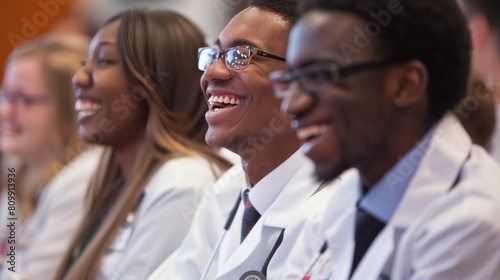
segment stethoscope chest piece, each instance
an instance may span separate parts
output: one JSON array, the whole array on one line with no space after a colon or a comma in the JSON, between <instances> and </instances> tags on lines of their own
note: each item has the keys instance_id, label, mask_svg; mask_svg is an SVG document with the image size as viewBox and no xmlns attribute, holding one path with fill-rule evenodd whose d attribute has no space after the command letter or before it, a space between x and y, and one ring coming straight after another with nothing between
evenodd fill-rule
<instances>
[{"instance_id":1,"label":"stethoscope chest piece","mask_svg":"<svg viewBox=\"0 0 500 280\"><path fill-rule=\"evenodd\" d=\"M246 272L240 277L240 279L238 280L266 280L266 276L261 272L259 271L254 270Z\"/></svg>"}]
</instances>

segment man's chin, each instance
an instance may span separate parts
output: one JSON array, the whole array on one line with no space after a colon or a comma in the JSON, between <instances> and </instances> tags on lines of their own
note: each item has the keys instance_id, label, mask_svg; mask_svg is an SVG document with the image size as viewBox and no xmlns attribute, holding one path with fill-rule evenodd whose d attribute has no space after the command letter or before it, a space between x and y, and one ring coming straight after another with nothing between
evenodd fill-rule
<instances>
[{"instance_id":1,"label":"man's chin","mask_svg":"<svg viewBox=\"0 0 500 280\"><path fill-rule=\"evenodd\" d=\"M234 152L231 146L229 139L230 137L227 135L223 135L219 133L215 129L211 130L210 127L205 136L205 142L210 146L218 149L221 148L225 148L233 152Z\"/></svg>"}]
</instances>

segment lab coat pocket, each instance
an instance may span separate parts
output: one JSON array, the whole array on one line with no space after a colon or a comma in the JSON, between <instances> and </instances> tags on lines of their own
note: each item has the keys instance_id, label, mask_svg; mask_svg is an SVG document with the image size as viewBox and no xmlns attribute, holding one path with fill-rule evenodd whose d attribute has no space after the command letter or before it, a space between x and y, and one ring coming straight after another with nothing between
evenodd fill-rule
<instances>
[{"instance_id":1,"label":"lab coat pocket","mask_svg":"<svg viewBox=\"0 0 500 280\"><path fill-rule=\"evenodd\" d=\"M333 266L331 263L331 259L329 250L328 249L325 253L321 254L321 255L314 264L309 274L302 279L307 280L325 280L329 279L332 275L333 271Z\"/></svg>"}]
</instances>

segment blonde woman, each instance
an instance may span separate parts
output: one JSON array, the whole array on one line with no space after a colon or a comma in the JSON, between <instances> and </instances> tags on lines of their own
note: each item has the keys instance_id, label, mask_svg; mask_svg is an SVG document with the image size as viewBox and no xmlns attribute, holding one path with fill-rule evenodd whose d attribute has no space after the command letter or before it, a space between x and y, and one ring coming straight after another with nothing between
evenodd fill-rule
<instances>
[{"instance_id":1,"label":"blonde woman","mask_svg":"<svg viewBox=\"0 0 500 280\"><path fill-rule=\"evenodd\" d=\"M35 279L40 280L51 279L83 216L83 198L88 186L90 179L98 164L100 153L99 149L88 149L78 140L76 117L71 78L79 68L81 57L85 55L88 43L86 38L73 35L52 35L31 41L18 47L9 57L0 93L2 125L1 148L4 153L16 158L18 164L6 166L3 181L7 177L15 180L9 181L9 199L15 198L15 213L7 212L9 218L16 218L14 227L8 228L2 225L1 231L8 230L7 237L15 236L15 244L12 239L3 239L5 249L2 255L8 255L3 264L0 279ZM7 210L7 205L2 203L2 211Z\"/></svg>"},{"instance_id":2,"label":"blonde woman","mask_svg":"<svg viewBox=\"0 0 500 280\"><path fill-rule=\"evenodd\" d=\"M207 127L203 116L207 106L198 84L201 72L197 70L197 49L204 45L204 37L200 30L184 17L174 12L141 10L129 10L115 17L102 27L92 40L86 62L74 78L80 137L88 142L100 144L108 147L90 189L87 213L76 237L67 253L55 279L77 280L100 279L145 279L180 243L188 229L199 196L229 165L217 152L205 144L204 137Z\"/></svg>"}]
</instances>

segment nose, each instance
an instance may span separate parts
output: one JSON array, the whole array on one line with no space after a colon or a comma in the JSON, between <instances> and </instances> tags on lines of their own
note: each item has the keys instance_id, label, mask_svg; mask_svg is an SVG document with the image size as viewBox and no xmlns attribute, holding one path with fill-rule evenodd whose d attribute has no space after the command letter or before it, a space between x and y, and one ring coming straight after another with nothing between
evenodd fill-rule
<instances>
[{"instance_id":1,"label":"nose","mask_svg":"<svg viewBox=\"0 0 500 280\"><path fill-rule=\"evenodd\" d=\"M13 118L14 116L15 118L16 110L16 103L15 105L13 100L4 99L6 100L2 100L1 104L0 105L0 113L2 120L8 120Z\"/></svg>"},{"instance_id":2,"label":"nose","mask_svg":"<svg viewBox=\"0 0 500 280\"><path fill-rule=\"evenodd\" d=\"M92 82L91 77L91 73L84 67L80 68L73 77L72 80L73 85L78 88L79 87L86 87L90 86Z\"/></svg>"},{"instance_id":3,"label":"nose","mask_svg":"<svg viewBox=\"0 0 500 280\"><path fill-rule=\"evenodd\" d=\"M226 67L225 63L225 59L226 58L222 57L221 58L207 68L201 78L202 84L203 85L204 83L222 81L231 79L233 76L233 72Z\"/></svg>"},{"instance_id":4,"label":"nose","mask_svg":"<svg viewBox=\"0 0 500 280\"><path fill-rule=\"evenodd\" d=\"M287 114L296 116L300 115L305 112L313 105L314 101L314 97L313 95L302 90L297 81L290 83L289 93L283 99L281 105L281 111Z\"/></svg>"}]
</instances>

